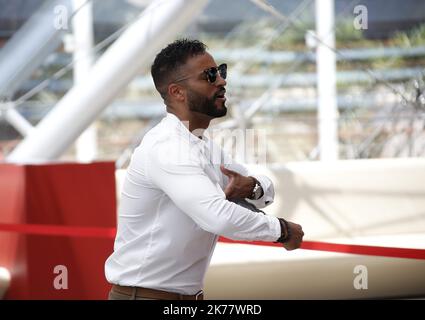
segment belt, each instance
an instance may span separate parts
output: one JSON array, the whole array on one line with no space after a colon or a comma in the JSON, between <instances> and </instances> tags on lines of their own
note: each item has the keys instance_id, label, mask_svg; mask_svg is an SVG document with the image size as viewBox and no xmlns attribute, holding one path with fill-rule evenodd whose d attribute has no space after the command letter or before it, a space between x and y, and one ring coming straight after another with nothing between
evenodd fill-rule
<instances>
[{"instance_id":1,"label":"belt","mask_svg":"<svg viewBox=\"0 0 425 320\"><path fill-rule=\"evenodd\" d=\"M170 292L153 289L138 287L123 286L117 285L112 285L112 291L115 292L127 295L132 296L143 298L148 298L162 300L203 300L203 291L201 290L194 295L186 295Z\"/></svg>"}]
</instances>

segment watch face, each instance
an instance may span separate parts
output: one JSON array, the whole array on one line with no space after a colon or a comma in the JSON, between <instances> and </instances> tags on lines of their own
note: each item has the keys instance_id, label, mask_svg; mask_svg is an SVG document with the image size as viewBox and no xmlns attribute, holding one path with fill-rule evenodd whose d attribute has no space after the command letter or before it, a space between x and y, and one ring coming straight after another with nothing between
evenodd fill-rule
<instances>
[{"instance_id":1,"label":"watch face","mask_svg":"<svg viewBox=\"0 0 425 320\"><path fill-rule=\"evenodd\" d=\"M260 185L256 184L255 188L254 189L255 200L259 199L261 194L261 189Z\"/></svg>"}]
</instances>

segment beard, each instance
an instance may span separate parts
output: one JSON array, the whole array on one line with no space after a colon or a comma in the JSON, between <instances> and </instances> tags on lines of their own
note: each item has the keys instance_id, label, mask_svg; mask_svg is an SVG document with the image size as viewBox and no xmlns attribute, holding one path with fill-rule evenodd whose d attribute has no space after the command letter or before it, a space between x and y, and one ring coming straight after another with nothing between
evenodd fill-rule
<instances>
[{"instance_id":1,"label":"beard","mask_svg":"<svg viewBox=\"0 0 425 320\"><path fill-rule=\"evenodd\" d=\"M188 104L189 110L207 115L214 118L224 117L227 113L227 109L224 102L221 107L216 107L216 102L218 98L217 93L211 98L207 97L190 90L188 92Z\"/></svg>"}]
</instances>

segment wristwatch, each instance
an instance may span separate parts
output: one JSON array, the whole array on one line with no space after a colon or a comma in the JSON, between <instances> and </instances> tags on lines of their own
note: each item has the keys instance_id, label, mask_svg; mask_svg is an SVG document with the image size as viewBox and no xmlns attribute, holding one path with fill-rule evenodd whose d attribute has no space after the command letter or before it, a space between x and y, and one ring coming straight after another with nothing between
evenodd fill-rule
<instances>
[{"instance_id":1,"label":"wristwatch","mask_svg":"<svg viewBox=\"0 0 425 320\"><path fill-rule=\"evenodd\" d=\"M253 200L257 200L261 198L263 196L264 192L262 187L258 180L253 177L252 178L254 179L255 183L254 187L252 191L251 197L249 199Z\"/></svg>"},{"instance_id":2,"label":"wristwatch","mask_svg":"<svg viewBox=\"0 0 425 320\"><path fill-rule=\"evenodd\" d=\"M281 228L281 236L274 242L277 243L282 243L282 244L290 240L291 234L288 223L285 219L281 218L278 218Z\"/></svg>"}]
</instances>

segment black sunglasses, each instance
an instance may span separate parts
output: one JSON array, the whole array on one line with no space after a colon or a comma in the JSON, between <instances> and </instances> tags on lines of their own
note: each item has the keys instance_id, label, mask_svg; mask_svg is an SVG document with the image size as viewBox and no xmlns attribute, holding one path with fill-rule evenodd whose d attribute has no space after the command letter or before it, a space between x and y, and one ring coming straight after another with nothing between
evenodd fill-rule
<instances>
[{"instance_id":1,"label":"black sunglasses","mask_svg":"<svg viewBox=\"0 0 425 320\"><path fill-rule=\"evenodd\" d=\"M204 73L206 77L204 80L208 80L207 81L212 84L215 83L217 79L217 75L219 74L221 78L226 79L227 77L227 64L223 63L224 64L221 64L217 67L212 67L207 69L203 71L203 75ZM189 79L190 78L194 76L187 76L182 78L173 81L173 82L177 82Z\"/></svg>"}]
</instances>

